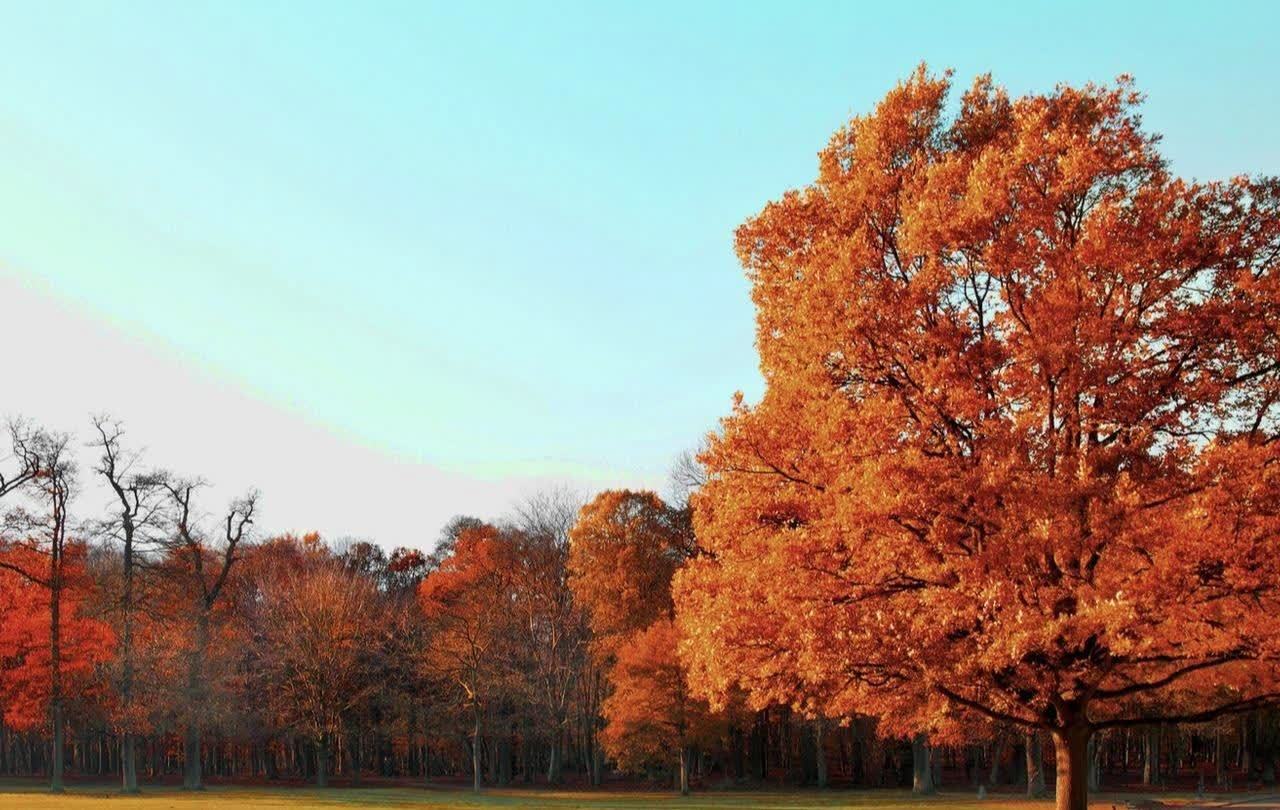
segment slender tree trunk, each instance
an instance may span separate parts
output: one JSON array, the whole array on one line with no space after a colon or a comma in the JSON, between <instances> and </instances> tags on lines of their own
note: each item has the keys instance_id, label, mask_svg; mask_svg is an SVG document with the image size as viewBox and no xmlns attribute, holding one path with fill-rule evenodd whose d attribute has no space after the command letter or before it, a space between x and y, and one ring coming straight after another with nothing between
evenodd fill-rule
<instances>
[{"instance_id":1,"label":"slender tree trunk","mask_svg":"<svg viewBox=\"0 0 1280 810\"><path fill-rule=\"evenodd\" d=\"M603 784L604 763L606 755L597 739L594 748L594 755L591 764L591 781L593 786L598 787Z\"/></svg>"},{"instance_id":2,"label":"slender tree trunk","mask_svg":"<svg viewBox=\"0 0 1280 810\"><path fill-rule=\"evenodd\" d=\"M931 795L935 793L936 789L934 784L932 767L930 762L931 752L926 735L918 734L912 741L912 753L913 775L912 793L916 795Z\"/></svg>"},{"instance_id":3,"label":"slender tree trunk","mask_svg":"<svg viewBox=\"0 0 1280 810\"><path fill-rule=\"evenodd\" d=\"M988 782L990 786L994 787L1001 783L1001 766L1006 742L1002 736L998 735L992 749L992 759Z\"/></svg>"},{"instance_id":4,"label":"slender tree trunk","mask_svg":"<svg viewBox=\"0 0 1280 810\"><path fill-rule=\"evenodd\" d=\"M184 756L184 790L203 791L201 748L202 726L201 719L205 710L206 694L204 682L204 668L210 632L210 618L207 606L201 598L198 610L193 647L189 663L187 689L188 713L185 731Z\"/></svg>"},{"instance_id":5,"label":"slender tree trunk","mask_svg":"<svg viewBox=\"0 0 1280 810\"><path fill-rule=\"evenodd\" d=\"M51 776L50 787L51 793L64 793L63 764L63 758L62 754L65 743L65 730L64 711L60 700L52 707L53 737L50 764L50 772Z\"/></svg>"},{"instance_id":6,"label":"slender tree trunk","mask_svg":"<svg viewBox=\"0 0 1280 810\"><path fill-rule=\"evenodd\" d=\"M481 719L478 709L475 713L472 737L472 759L473 781L473 792L480 793L482 781L481 770Z\"/></svg>"},{"instance_id":7,"label":"slender tree trunk","mask_svg":"<svg viewBox=\"0 0 1280 810\"><path fill-rule=\"evenodd\" d=\"M354 731L349 731L347 735L347 750L351 784L357 787L361 782L361 739L359 733Z\"/></svg>"},{"instance_id":8,"label":"slender tree trunk","mask_svg":"<svg viewBox=\"0 0 1280 810\"><path fill-rule=\"evenodd\" d=\"M136 762L137 748L137 741L134 735L127 730L121 733L121 790L125 793L138 793Z\"/></svg>"},{"instance_id":9,"label":"slender tree trunk","mask_svg":"<svg viewBox=\"0 0 1280 810\"><path fill-rule=\"evenodd\" d=\"M1252 730L1254 717L1251 713L1242 716L1240 742L1240 764L1246 785L1250 777L1253 767L1252 747L1253 737Z\"/></svg>"},{"instance_id":10,"label":"slender tree trunk","mask_svg":"<svg viewBox=\"0 0 1280 810\"><path fill-rule=\"evenodd\" d=\"M62 582L61 541L55 537L50 558L50 654L50 700L53 743L50 764L50 790L55 793L64 793L63 764L63 754L65 727L61 672L61 625L60 621Z\"/></svg>"},{"instance_id":11,"label":"slender tree trunk","mask_svg":"<svg viewBox=\"0 0 1280 810\"><path fill-rule=\"evenodd\" d=\"M531 730L532 725L526 717L522 722L521 744L519 749L520 769L521 781L530 785L534 780L533 749L528 743L532 735Z\"/></svg>"},{"instance_id":12,"label":"slender tree trunk","mask_svg":"<svg viewBox=\"0 0 1280 810\"><path fill-rule=\"evenodd\" d=\"M1160 759L1160 728L1156 725L1147 729L1144 741L1144 747L1143 784L1149 786L1157 784L1160 777L1159 769Z\"/></svg>"},{"instance_id":13,"label":"slender tree trunk","mask_svg":"<svg viewBox=\"0 0 1280 810\"><path fill-rule=\"evenodd\" d=\"M814 723L814 739L816 763L817 787L824 790L828 784L828 774L825 744L825 721L819 717Z\"/></svg>"},{"instance_id":14,"label":"slender tree trunk","mask_svg":"<svg viewBox=\"0 0 1280 810\"><path fill-rule=\"evenodd\" d=\"M131 731L133 720L132 709L133 695L133 582L134 576L133 529L130 521L126 516L123 564L123 588L121 596L122 620L121 649L121 704L124 711L124 727L121 734L121 792L132 794L139 792L137 780L136 757L137 742Z\"/></svg>"},{"instance_id":15,"label":"slender tree trunk","mask_svg":"<svg viewBox=\"0 0 1280 810\"><path fill-rule=\"evenodd\" d=\"M328 786L328 762L329 752L328 735L323 733L318 736L316 747L316 769L315 774L317 787L323 788Z\"/></svg>"},{"instance_id":16,"label":"slender tree trunk","mask_svg":"<svg viewBox=\"0 0 1280 810\"><path fill-rule=\"evenodd\" d=\"M558 730L552 736L549 748L549 761L547 775L548 784L553 785L558 785L561 780L561 752L562 742Z\"/></svg>"},{"instance_id":17,"label":"slender tree trunk","mask_svg":"<svg viewBox=\"0 0 1280 810\"><path fill-rule=\"evenodd\" d=\"M605 758L605 754L599 740L599 721L597 708L600 704L603 691L603 675L597 667L594 672L594 686L592 692L592 706L590 718L590 734L592 753L590 765L591 771L591 782L594 787L602 786Z\"/></svg>"},{"instance_id":18,"label":"slender tree trunk","mask_svg":"<svg viewBox=\"0 0 1280 810\"><path fill-rule=\"evenodd\" d=\"M1221 720L1215 726L1214 758L1215 772L1215 781L1216 787L1220 790L1225 787L1226 781L1226 763L1224 753L1224 740L1221 725Z\"/></svg>"},{"instance_id":19,"label":"slender tree trunk","mask_svg":"<svg viewBox=\"0 0 1280 810\"><path fill-rule=\"evenodd\" d=\"M1091 731L1088 725L1081 723L1053 730L1056 764L1056 810L1087 810L1088 798L1087 773L1088 761L1088 743Z\"/></svg>"},{"instance_id":20,"label":"slender tree trunk","mask_svg":"<svg viewBox=\"0 0 1280 810\"><path fill-rule=\"evenodd\" d=\"M1101 777L1103 748L1098 733L1090 736L1087 749L1088 763L1088 790L1095 792L1101 789Z\"/></svg>"},{"instance_id":21,"label":"slender tree trunk","mask_svg":"<svg viewBox=\"0 0 1280 810\"><path fill-rule=\"evenodd\" d=\"M1041 798L1047 795L1047 791L1043 763L1042 737L1037 729L1026 733L1027 796L1033 798Z\"/></svg>"},{"instance_id":22,"label":"slender tree trunk","mask_svg":"<svg viewBox=\"0 0 1280 810\"><path fill-rule=\"evenodd\" d=\"M689 795L689 772L690 748L686 745L682 745L680 749L679 768L679 790L681 795L685 796Z\"/></svg>"},{"instance_id":23,"label":"slender tree trunk","mask_svg":"<svg viewBox=\"0 0 1280 810\"><path fill-rule=\"evenodd\" d=\"M204 790L202 779L201 756L201 733L198 723L194 719L189 721L184 733L184 777L183 790L198 791Z\"/></svg>"}]
</instances>

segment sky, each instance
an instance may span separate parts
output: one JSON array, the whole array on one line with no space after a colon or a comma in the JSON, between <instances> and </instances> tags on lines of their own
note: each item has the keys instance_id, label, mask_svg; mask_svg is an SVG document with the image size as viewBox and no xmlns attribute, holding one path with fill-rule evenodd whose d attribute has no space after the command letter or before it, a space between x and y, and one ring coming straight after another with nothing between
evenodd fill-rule
<instances>
[{"instance_id":1,"label":"sky","mask_svg":"<svg viewBox=\"0 0 1280 810\"><path fill-rule=\"evenodd\" d=\"M986 71L1015 94L1131 74L1148 97L1143 116L1178 174L1205 180L1241 173L1280 174L1280 92L1273 47L1280 6L1272 3L634 3L0 2L0 411L87 436L89 414L111 412L150 464L210 479L209 510L249 487L262 490L261 532L295 530L429 548L450 515L495 517L539 488L662 487L673 459L714 428L737 390L760 396L749 291L732 251L732 230L771 198L814 179L817 152L848 117L867 110L918 63L955 71L959 85ZM87 479L81 508L89 513L106 501Z\"/></svg>"}]
</instances>

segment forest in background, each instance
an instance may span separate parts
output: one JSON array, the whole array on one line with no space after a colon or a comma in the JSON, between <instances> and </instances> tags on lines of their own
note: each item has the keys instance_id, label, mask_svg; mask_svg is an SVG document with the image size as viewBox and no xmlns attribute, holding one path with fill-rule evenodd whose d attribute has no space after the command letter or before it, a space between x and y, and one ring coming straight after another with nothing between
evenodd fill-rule
<instances>
[{"instance_id":1,"label":"forest in background","mask_svg":"<svg viewBox=\"0 0 1280 810\"><path fill-rule=\"evenodd\" d=\"M785 704L753 710L740 701L717 712L689 694L677 653L670 582L684 562L698 554L687 496L701 485L701 469L688 457L673 469L670 504L653 492L605 491L587 502L562 489L536 494L497 523L464 516L449 522L431 553L364 542L327 543L317 535L258 537L252 531L258 496L250 494L213 513L201 499L202 482L147 468L126 448L121 425L102 418L93 423L99 463L80 471L65 461L72 439L15 423L12 456L28 464L4 471L11 521L24 520L37 542L9 542L0 558L0 700L0 775L52 777L57 763L78 779L111 777L130 785L176 781L197 789L208 779L357 784L398 780L501 786L532 784L591 786L632 779L658 786L909 786L926 793L943 784L1044 794L1053 781L1043 736L1000 724L967 729L964 737L939 743L881 731L874 715L813 719ZM1089 751L1091 784L1273 784L1280 747L1280 713L1269 710L1192 725L1161 724L1099 736ZM76 516L74 496L86 475L120 486L120 510L90 519ZM65 729L55 761L49 719L56 710ZM49 631L55 603L60 631L53 653Z\"/></svg>"}]
</instances>

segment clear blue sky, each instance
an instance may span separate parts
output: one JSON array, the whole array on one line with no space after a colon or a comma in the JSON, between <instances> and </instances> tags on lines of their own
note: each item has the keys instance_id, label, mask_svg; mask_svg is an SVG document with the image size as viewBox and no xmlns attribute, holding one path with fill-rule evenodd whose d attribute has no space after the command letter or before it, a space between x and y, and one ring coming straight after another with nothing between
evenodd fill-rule
<instances>
[{"instance_id":1,"label":"clear blue sky","mask_svg":"<svg viewBox=\"0 0 1280 810\"><path fill-rule=\"evenodd\" d=\"M1133 3L465 3L0 3L0 275L70 319L87 319L112 337L60 349L109 367L115 339L202 376L190 391L127 371L105 382L179 405L211 436L253 436L220 416L206 389L228 389L379 457L488 481L519 477L658 486L673 456L713 426L735 389L758 394L749 300L730 247L733 227L771 198L814 177L816 151L847 116L867 109L918 62L956 70L960 84L987 70L1014 93L1132 73L1149 97L1145 117L1180 173L1201 178L1280 170L1280 85L1276 63L1277 4ZM122 399L44 369L24 383L84 412ZM183 448L152 445L151 452L180 459ZM301 481L316 459L292 458Z\"/></svg>"}]
</instances>

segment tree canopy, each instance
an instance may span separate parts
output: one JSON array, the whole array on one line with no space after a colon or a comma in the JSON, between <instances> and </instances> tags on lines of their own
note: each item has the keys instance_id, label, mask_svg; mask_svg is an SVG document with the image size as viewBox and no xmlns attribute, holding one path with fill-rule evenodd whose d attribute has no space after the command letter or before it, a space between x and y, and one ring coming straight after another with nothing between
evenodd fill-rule
<instances>
[{"instance_id":1,"label":"tree canopy","mask_svg":"<svg viewBox=\"0 0 1280 810\"><path fill-rule=\"evenodd\" d=\"M755 406L739 400L702 457L710 480L694 499L697 542L709 552L679 573L677 595L695 685L711 696L744 686L758 705L781 701L833 716L870 708L878 714L923 701L922 731L962 711L1052 732L1059 751L1059 807L1084 807L1084 745L1092 730L1169 719L1201 719L1275 702L1280 648L1280 441L1280 184L1274 178L1195 182L1175 177L1139 118L1141 98L1128 79L1014 98L982 76L949 108L950 79L920 68L866 115L851 119L820 154L818 180L771 203L737 230L736 247L751 282L765 395Z\"/></svg>"}]
</instances>

